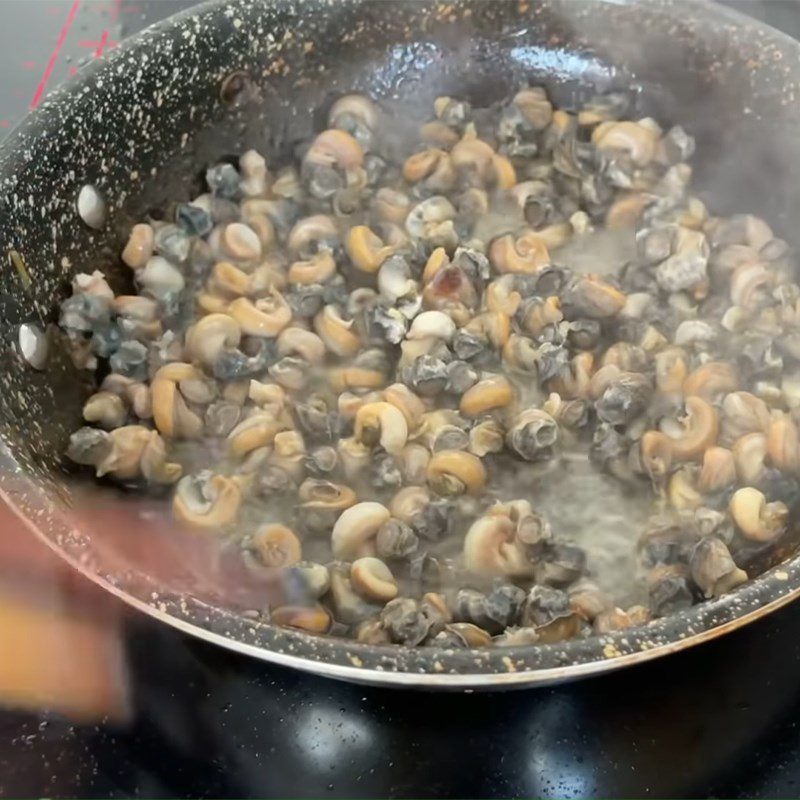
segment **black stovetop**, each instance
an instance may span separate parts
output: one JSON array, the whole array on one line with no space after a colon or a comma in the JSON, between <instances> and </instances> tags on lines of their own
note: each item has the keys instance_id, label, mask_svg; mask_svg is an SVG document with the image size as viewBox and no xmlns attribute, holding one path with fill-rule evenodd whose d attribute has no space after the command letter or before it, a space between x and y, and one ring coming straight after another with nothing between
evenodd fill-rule
<instances>
[{"instance_id":1,"label":"black stovetop","mask_svg":"<svg viewBox=\"0 0 800 800\"><path fill-rule=\"evenodd\" d=\"M240 657L194 640L138 615L126 627L134 714L130 725L77 726L57 716L0 712L0 796L70 797L181 796L503 797L516 796L790 797L800 794L800 602L735 633L692 650L605 677L545 689L488 694L435 694L366 688L317 678ZM5 0L0 6L0 56L4 77L0 90L0 134L86 58L96 57L125 35L192 2L134 2L130 0ZM800 34L800 3L793 0L730 3L791 33Z\"/></svg>"}]
</instances>

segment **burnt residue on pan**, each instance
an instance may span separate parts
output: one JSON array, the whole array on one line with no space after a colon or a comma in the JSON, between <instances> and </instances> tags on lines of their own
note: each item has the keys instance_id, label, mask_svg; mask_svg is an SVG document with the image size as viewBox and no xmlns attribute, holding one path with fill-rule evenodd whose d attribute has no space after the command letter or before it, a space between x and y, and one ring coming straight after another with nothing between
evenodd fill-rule
<instances>
[{"instance_id":1,"label":"burnt residue on pan","mask_svg":"<svg viewBox=\"0 0 800 800\"><path fill-rule=\"evenodd\" d=\"M102 269L118 292L129 280L117 257L131 223L170 201L188 199L199 187L202 166L253 146L278 162L320 126L310 108L326 109L343 92L362 91L382 100L402 118L442 94L462 95L480 105L527 81L545 84L558 102L567 102L585 89L636 88L641 112L684 125L698 140L696 181L721 212L751 211L762 215L790 242L794 232L788 224L800 212L800 191L786 167L800 158L797 136L798 45L777 33L701 3L521 2L420 3L342 2L213 3L153 27L55 93L5 143L0 153L0 241L7 264L0 274L0 330L5 358L0 376L0 424L7 453L0 485L28 522L80 567L157 613L243 644L258 655L342 676L376 681L391 674L422 684L431 676L452 676L451 685L481 684L480 675L499 675L488 683L520 683L583 674L702 640L761 613L800 592L800 560L791 557L734 594L637 630L556 645L479 651L378 648L282 630L228 613L192 597L165 593L141 574L114 574L65 515L77 498L59 460L89 388L52 338L47 371L31 370L18 351L19 326L25 322L48 328L75 272ZM99 232L79 221L76 204L81 186L94 185L107 204L108 222Z\"/></svg>"}]
</instances>

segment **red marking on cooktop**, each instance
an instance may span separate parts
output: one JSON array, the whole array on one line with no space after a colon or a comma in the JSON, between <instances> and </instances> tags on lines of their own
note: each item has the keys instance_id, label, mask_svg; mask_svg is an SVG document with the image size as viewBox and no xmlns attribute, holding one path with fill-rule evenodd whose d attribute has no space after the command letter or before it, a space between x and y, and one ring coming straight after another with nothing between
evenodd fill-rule
<instances>
[{"instance_id":1,"label":"red marking on cooktop","mask_svg":"<svg viewBox=\"0 0 800 800\"><path fill-rule=\"evenodd\" d=\"M121 11L122 5L123 0L114 0L110 12L110 19L112 24L117 22Z\"/></svg>"},{"instance_id":2,"label":"red marking on cooktop","mask_svg":"<svg viewBox=\"0 0 800 800\"><path fill-rule=\"evenodd\" d=\"M109 30L105 28L102 32L100 39L96 41L92 40L81 40L77 42L78 46L95 48L94 57L100 57L104 54L105 50L110 49L116 46L119 43L109 38Z\"/></svg>"},{"instance_id":3,"label":"red marking on cooktop","mask_svg":"<svg viewBox=\"0 0 800 800\"><path fill-rule=\"evenodd\" d=\"M30 70L35 68L36 66L36 62L32 60L26 60L22 62L22 67L27 70Z\"/></svg>"},{"instance_id":4,"label":"red marking on cooktop","mask_svg":"<svg viewBox=\"0 0 800 800\"><path fill-rule=\"evenodd\" d=\"M76 68L74 65L69 67L69 74L70 76L74 76L78 71L77 66Z\"/></svg>"},{"instance_id":5,"label":"red marking on cooktop","mask_svg":"<svg viewBox=\"0 0 800 800\"><path fill-rule=\"evenodd\" d=\"M3 119L1 120L0 121L0 128L2 128L6 129L11 127L11 123L9 120Z\"/></svg>"},{"instance_id":6,"label":"red marking on cooktop","mask_svg":"<svg viewBox=\"0 0 800 800\"><path fill-rule=\"evenodd\" d=\"M73 0L65 23L61 30L59 37L49 59L46 67L30 104L30 108L36 108L42 99L46 87L67 37L77 15L81 0Z\"/></svg>"}]
</instances>

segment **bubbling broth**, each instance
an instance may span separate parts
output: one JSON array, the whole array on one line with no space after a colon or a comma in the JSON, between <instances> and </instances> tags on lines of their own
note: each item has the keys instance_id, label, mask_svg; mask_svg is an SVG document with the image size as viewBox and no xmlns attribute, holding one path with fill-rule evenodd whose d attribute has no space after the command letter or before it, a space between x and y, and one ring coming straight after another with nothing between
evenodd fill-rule
<instances>
[{"instance_id":1,"label":"bubbling broth","mask_svg":"<svg viewBox=\"0 0 800 800\"><path fill-rule=\"evenodd\" d=\"M589 461L585 453L571 452L553 463L553 467L530 483L524 477L525 469L518 471L519 480L512 492L514 496L530 495L532 504L548 519L557 537L571 540L585 551L587 556L587 570L599 588L609 596L615 605L625 608L647 601L646 593L637 578L636 546L640 532L645 528L653 505L649 493L622 484L611 476L600 473Z\"/></svg>"}]
</instances>

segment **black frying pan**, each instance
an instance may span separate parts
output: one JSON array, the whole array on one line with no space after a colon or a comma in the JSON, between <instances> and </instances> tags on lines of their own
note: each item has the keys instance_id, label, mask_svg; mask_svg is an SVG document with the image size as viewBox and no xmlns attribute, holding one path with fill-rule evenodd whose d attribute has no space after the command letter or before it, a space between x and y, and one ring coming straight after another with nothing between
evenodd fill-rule
<instances>
[{"instance_id":1,"label":"black frying pan","mask_svg":"<svg viewBox=\"0 0 800 800\"><path fill-rule=\"evenodd\" d=\"M466 97L478 106L495 100L525 81L544 83L558 102L569 104L601 89L634 89L638 113L681 124L697 137L696 185L719 213L754 212L767 218L780 236L792 241L800 204L795 165L800 164L799 44L722 8L692 0L627 3L593 0L522 0L511 2L267 2L213 2L147 30L46 100L0 149L0 239L7 259L2 272L0 431L5 453L0 489L29 526L81 570L132 604L169 623L210 640L265 659L337 677L377 683L449 687L522 685L586 675L655 657L727 632L788 602L800 592L800 557L793 555L731 595L637 629L554 645L462 651L376 647L284 630L235 614L208 594L160 579L133 558L121 569L91 530L74 527L75 511L86 499L61 467L61 455L90 386L56 347L44 372L33 371L17 353L18 327L24 322L50 323L75 271L101 268L118 290L129 280L117 254L132 222L149 211L197 192L202 165L254 146L278 163L319 128L321 115L339 93L361 90L382 101L400 121L444 94ZM81 186L93 183L109 201L110 219L102 231L94 233L78 220L75 202Z\"/></svg>"}]
</instances>

